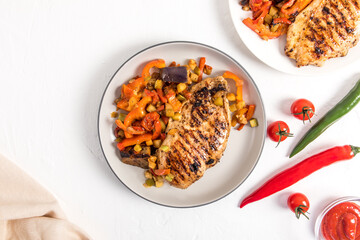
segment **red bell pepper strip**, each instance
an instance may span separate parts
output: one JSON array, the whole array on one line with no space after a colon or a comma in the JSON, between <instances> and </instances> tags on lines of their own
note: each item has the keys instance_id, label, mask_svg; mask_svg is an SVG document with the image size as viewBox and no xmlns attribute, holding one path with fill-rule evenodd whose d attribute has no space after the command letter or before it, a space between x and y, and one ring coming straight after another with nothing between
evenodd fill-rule
<instances>
[{"instance_id":1,"label":"red bell pepper strip","mask_svg":"<svg viewBox=\"0 0 360 240\"><path fill-rule=\"evenodd\" d=\"M154 172L155 175L160 176L166 175L170 173L170 169L155 169Z\"/></svg>"},{"instance_id":2,"label":"red bell pepper strip","mask_svg":"<svg viewBox=\"0 0 360 240\"><path fill-rule=\"evenodd\" d=\"M147 79L145 78L150 77L150 69L154 67L161 68L162 68L166 67L165 62L163 59L156 59L158 60L149 61L151 62L147 63L143 69L142 74L142 78Z\"/></svg>"},{"instance_id":3,"label":"red bell pepper strip","mask_svg":"<svg viewBox=\"0 0 360 240\"><path fill-rule=\"evenodd\" d=\"M331 148L308 158L297 164L279 173L270 179L266 182L259 188L244 199L240 205L240 209L241 208L248 204L262 199L269 196L290 186L314 172L324 167L339 161L351 159L358 153L360 152L360 148L349 145L339 146Z\"/></svg>"},{"instance_id":4,"label":"red bell pepper strip","mask_svg":"<svg viewBox=\"0 0 360 240\"><path fill-rule=\"evenodd\" d=\"M276 24L281 23L285 24L289 24L290 25L292 23L288 18L284 17L281 17L273 19L273 23Z\"/></svg>"},{"instance_id":5,"label":"red bell pepper strip","mask_svg":"<svg viewBox=\"0 0 360 240\"><path fill-rule=\"evenodd\" d=\"M231 72L230 71L226 71L225 73L224 71L223 77L226 78L234 80L237 88L237 94L236 98L238 102L243 100L242 88L243 86L243 80L238 77L238 76Z\"/></svg>"},{"instance_id":6,"label":"red bell pepper strip","mask_svg":"<svg viewBox=\"0 0 360 240\"><path fill-rule=\"evenodd\" d=\"M308 5L309 5L312 0L290 0L284 4L281 9L281 12L286 15L284 16L289 16L296 13L296 12L299 13Z\"/></svg>"},{"instance_id":7,"label":"red bell pepper strip","mask_svg":"<svg viewBox=\"0 0 360 240\"><path fill-rule=\"evenodd\" d=\"M169 103L173 108L174 111L176 112L180 111L182 104L176 97L176 93L171 89L170 89L165 97L166 97Z\"/></svg>"},{"instance_id":8,"label":"red bell pepper strip","mask_svg":"<svg viewBox=\"0 0 360 240\"><path fill-rule=\"evenodd\" d=\"M164 97L164 93L163 93L162 89L158 89L156 90L160 99L163 103L167 103L167 99Z\"/></svg>"},{"instance_id":9,"label":"red bell pepper strip","mask_svg":"<svg viewBox=\"0 0 360 240\"><path fill-rule=\"evenodd\" d=\"M152 137L153 140L157 139L161 134L161 124L159 120L157 120L154 125L155 126L154 130L155 129L153 134Z\"/></svg>"},{"instance_id":10,"label":"red bell pepper strip","mask_svg":"<svg viewBox=\"0 0 360 240\"><path fill-rule=\"evenodd\" d=\"M165 140L166 136L166 134L164 133L162 133L160 134L160 138L163 142Z\"/></svg>"},{"instance_id":11,"label":"red bell pepper strip","mask_svg":"<svg viewBox=\"0 0 360 240\"><path fill-rule=\"evenodd\" d=\"M117 144L118 149L121 151L125 149L125 147L134 145L139 144L141 144L143 142L148 141L152 139L152 135L151 133L147 133L147 134L140 135L130 138L123 139L122 141Z\"/></svg>"},{"instance_id":12,"label":"red bell pepper strip","mask_svg":"<svg viewBox=\"0 0 360 240\"><path fill-rule=\"evenodd\" d=\"M169 117L167 117L163 115L162 114L161 118L165 124L166 125L167 125L169 121Z\"/></svg>"},{"instance_id":13,"label":"red bell pepper strip","mask_svg":"<svg viewBox=\"0 0 360 240\"><path fill-rule=\"evenodd\" d=\"M116 127L114 131L114 134L117 139L119 137L118 133L120 129L119 127Z\"/></svg>"},{"instance_id":14,"label":"red bell pepper strip","mask_svg":"<svg viewBox=\"0 0 360 240\"><path fill-rule=\"evenodd\" d=\"M205 65L206 59L205 57L201 57L199 63L199 67L200 73L198 77L198 81L201 81L202 79L203 72Z\"/></svg>"},{"instance_id":15,"label":"red bell pepper strip","mask_svg":"<svg viewBox=\"0 0 360 240\"><path fill-rule=\"evenodd\" d=\"M260 9L257 11L253 13L253 20L256 25L258 23L263 24L265 16L267 15L269 11L272 4L272 1L266 1L268 2L264 2Z\"/></svg>"},{"instance_id":16,"label":"red bell pepper strip","mask_svg":"<svg viewBox=\"0 0 360 240\"><path fill-rule=\"evenodd\" d=\"M249 0L249 5L252 11L254 12L258 11L261 7L263 3L263 1L261 0Z\"/></svg>"},{"instance_id":17,"label":"red bell pepper strip","mask_svg":"<svg viewBox=\"0 0 360 240\"><path fill-rule=\"evenodd\" d=\"M165 105L163 105L159 106L156 110L158 112L160 112L164 110L165 109Z\"/></svg>"},{"instance_id":18,"label":"red bell pepper strip","mask_svg":"<svg viewBox=\"0 0 360 240\"><path fill-rule=\"evenodd\" d=\"M141 126L147 131L151 131L153 130L155 126L155 122L159 120L160 116L157 112L153 112L146 114L144 118L143 118L141 122Z\"/></svg>"},{"instance_id":19,"label":"red bell pepper strip","mask_svg":"<svg viewBox=\"0 0 360 240\"><path fill-rule=\"evenodd\" d=\"M154 90L150 91L146 89L145 88L144 93L146 96L151 96L152 98L152 104L157 104L155 103L159 102L159 97L156 91Z\"/></svg>"}]
</instances>

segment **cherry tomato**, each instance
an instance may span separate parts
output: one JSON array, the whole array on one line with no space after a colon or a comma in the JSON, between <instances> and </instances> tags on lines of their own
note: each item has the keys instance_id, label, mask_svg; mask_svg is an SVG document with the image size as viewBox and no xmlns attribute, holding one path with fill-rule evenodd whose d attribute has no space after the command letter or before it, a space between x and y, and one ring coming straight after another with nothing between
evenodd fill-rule
<instances>
[{"instance_id":1,"label":"cherry tomato","mask_svg":"<svg viewBox=\"0 0 360 240\"><path fill-rule=\"evenodd\" d=\"M297 218L300 218L301 215L304 215L308 220L309 218L306 214L310 206L308 198L303 194L301 193L295 193L291 195L290 195L287 202L288 207L294 212Z\"/></svg>"},{"instance_id":2,"label":"cherry tomato","mask_svg":"<svg viewBox=\"0 0 360 240\"><path fill-rule=\"evenodd\" d=\"M313 103L306 99L296 99L291 106L291 113L297 118L304 121L305 123L305 120L309 120L309 122L311 122L310 118L314 115L315 111L315 107L314 107Z\"/></svg>"},{"instance_id":3,"label":"cherry tomato","mask_svg":"<svg viewBox=\"0 0 360 240\"><path fill-rule=\"evenodd\" d=\"M293 135L290 131L289 127L285 122L281 121L277 121L272 123L268 126L267 132L270 139L276 142L278 142L277 146L288 137L292 137Z\"/></svg>"}]
</instances>

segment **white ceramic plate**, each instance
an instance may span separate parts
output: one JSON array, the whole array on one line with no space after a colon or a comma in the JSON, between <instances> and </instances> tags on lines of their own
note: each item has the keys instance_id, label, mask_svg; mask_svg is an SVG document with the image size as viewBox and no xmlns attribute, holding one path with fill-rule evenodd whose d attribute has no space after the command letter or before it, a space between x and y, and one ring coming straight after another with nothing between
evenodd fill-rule
<instances>
[{"instance_id":1,"label":"white ceramic plate","mask_svg":"<svg viewBox=\"0 0 360 240\"><path fill-rule=\"evenodd\" d=\"M109 166L120 181L136 194L152 202L162 205L173 207L195 207L213 202L225 196L234 190L247 178L254 168L261 154L265 137L266 124L264 106L259 91L254 82L242 66L229 56L219 50L202 44L190 42L168 42L153 46L141 51L133 56L122 65L113 76L105 90L100 106L98 120L99 137L102 149ZM260 124L257 128L246 127L241 131L232 129L226 150L220 162L214 167L206 171L205 175L187 189L178 189L166 184L161 188L147 188L143 187L144 179L144 169L124 164L120 160L113 133L114 121L110 116L111 112L115 111L114 101L120 94L121 85L140 73L145 63L153 59L162 58L169 64L172 60L185 65L189 58L197 59L205 56L207 63L213 67L213 76L222 74L226 70L230 70L245 80L244 89L244 99L249 103L256 104L255 116ZM235 85L230 81L230 87L235 91Z\"/></svg>"},{"instance_id":2,"label":"white ceramic plate","mask_svg":"<svg viewBox=\"0 0 360 240\"><path fill-rule=\"evenodd\" d=\"M258 35L242 23L244 19L251 16L251 12L242 10L239 0L229 0L229 6L232 20L238 34L244 43L255 56L266 64L273 68L286 73L301 75L319 75L328 73L353 63L359 59L360 53L360 44L350 49L348 54L344 57L336 58L327 60L322 67L308 66L297 68L294 60L286 56L284 52L284 49L286 41L286 36L284 35L277 39L266 41L262 40Z\"/></svg>"}]
</instances>

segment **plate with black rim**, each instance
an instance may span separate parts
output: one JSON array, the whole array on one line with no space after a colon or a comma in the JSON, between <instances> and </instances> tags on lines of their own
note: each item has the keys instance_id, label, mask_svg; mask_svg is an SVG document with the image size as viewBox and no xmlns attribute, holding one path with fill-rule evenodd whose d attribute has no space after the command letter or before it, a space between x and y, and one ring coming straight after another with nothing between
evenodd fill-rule
<instances>
[{"instance_id":1,"label":"plate with black rim","mask_svg":"<svg viewBox=\"0 0 360 240\"><path fill-rule=\"evenodd\" d=\"M137 195L151 202L165 206L182 208L206 205L225 197L236 189L244 182L254 169L260 157L264 144L266 129L266 122L264 105L259 91L254 81L244 68L235 60L227 54L211 46L194 42L175 41L162 43L149 47L135 54L119 67L109 82L105 90L100 104L98 118L98 133L102 151L111 170L124 185ZM221 75L226 70L233 72L244 80L243 94L245 101L249 104L255 104L256 108L254 116L258 120L259 126L254 128L247 126L240 131L232 128L225 152L217 165L207 170L203 177L186 189L180 189L173 187L166 183L160 188L145 188L143 184L145 180L144 169L121 163L119 152L116 146L115 137L113 133L114 127L114 120L110 114L116 110L114 100L119 97L121 86L135 76L140 75L142 67L149 61L155 59L163 59L168 63L175 61L181 64L186 64L189 59L199 59L199 57L206 57L206 63L213 67L213 71L210 77ZM234 83L229 81L230 90L234 93L236 88Z\"/></svg>"}]
</instances>

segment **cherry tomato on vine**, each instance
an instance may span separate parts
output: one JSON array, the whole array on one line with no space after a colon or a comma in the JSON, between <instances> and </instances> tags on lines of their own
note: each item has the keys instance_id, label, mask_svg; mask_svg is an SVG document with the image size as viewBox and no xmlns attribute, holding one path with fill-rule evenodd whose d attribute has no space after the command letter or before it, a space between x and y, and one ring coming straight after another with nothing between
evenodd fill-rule
<instances>
[{"instance_id":1,"label":"cherry tomato on vine","mask_svg":"<svg viewBox=\"0 0 360 240\"><path fill-rule=\"evenodd\" d=\"M314 115L315 111L315 107L314 107L313 103L306 99L296 99L291 106L291 113L297 118L301 120L305 123L305 120L309 120L309 122L311 122L310 118Z\"/></svg>"},{"instance_id":2,"label":"cherry tomato on vine","mask_svg":"<svg viewBox=\"0 0 360 240\"><path fill-rule=\"evenodd\" d=\"M301 215L304 215L308 220L309 218L306 214L310 206L308 198L303 194L301 193L293 193L295 194L291 194L288 199L287 202L288 207L293 211L298 219L299 219Z\"/></svg>"},{"instance_id":3,"label":"cherry tomato on vine","mask_svg":"<svg viewBox=\"0 0 360 240\"><path fill-rule=\"evenodd\" d=\"M268 126L267 132L270 139L278 143L276 147L283 141L288 137L292 137L293 135L290 131L289 127L285 122L281 121L277 121L272 123Z\"/></svg>"}]
</instances>

